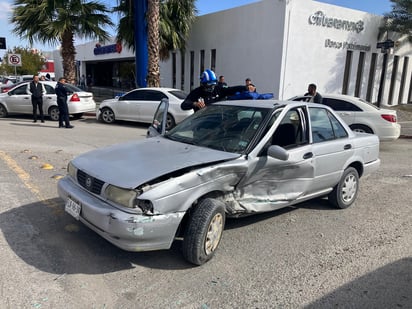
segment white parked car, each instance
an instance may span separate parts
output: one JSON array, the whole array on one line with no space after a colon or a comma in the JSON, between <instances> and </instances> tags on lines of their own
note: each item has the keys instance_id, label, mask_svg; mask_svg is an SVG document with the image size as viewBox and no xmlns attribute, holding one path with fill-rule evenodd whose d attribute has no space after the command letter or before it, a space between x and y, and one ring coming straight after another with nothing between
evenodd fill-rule
<instances>
[{"instance_id":1,"label":"white parked car","mask_svg":"<svg viewBox=\"0 0 412 309\"><path fill-rule=\"evenodd\" d=\"M100 104L99 109L96 114L96 118L106 123L112 123L117 120L132 121L146 123L151 123L155 112L159 104L162 99L169 99L169 111L167 119L167 129L171 128L193 113L193 110L186 111L181 109L180 105L186 97L188 95L181 90L170 88L138 88L127 93L122 96L111 99L105 100Z\"/></svg>"},{"instance_id":2,"label":"white parked car","mask_svg":"<svg viewBox=\"0 0 412 309\"><path fill-rule=\"evenodd\" d=\"M377 135L381 141L390 140L395 140L400 137L401 127L397 120L397 114L395 110L380 108L362 99L355 97L346 95L334 94L322 94L323 99L322 103L330 107L336 111L350 127L354 131L359 132L372 133ZM294 101L308 101L311 97L298 96L290 99Z\"/></svg>"},{"instance_id":3,"label":"white parked car","mask_svg":"<svg viewBox=\"0 0 412 309\"><path fill-rule=\"evenodd\" d=\"M33 108L31 102L31 96L26 93L29 82L24 82L14 87L7 92L0 94L0 118L6 117L10 114L33 114ZM85 112L95 112L96 108L96 104L93 98L93 94L90 92L86 92L81 89L69 84L65 84L65 86L68 91L68 104L69 114L79 119ZM49 116L53 121L57 121L59 113L57 102L57 98L55 93L55 89L57 82L53 81L42 81L45 87L47 93L43 98L43 110L44 114Z\"/></svg>"}]
</instances>

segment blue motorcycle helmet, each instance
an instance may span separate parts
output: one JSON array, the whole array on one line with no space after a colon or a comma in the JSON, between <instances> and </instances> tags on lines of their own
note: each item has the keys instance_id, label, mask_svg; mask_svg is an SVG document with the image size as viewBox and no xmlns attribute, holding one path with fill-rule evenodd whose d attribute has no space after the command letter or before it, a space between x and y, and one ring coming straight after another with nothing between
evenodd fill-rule
<instances>
[{"instance_id":1,"label":"blue motorcycle helmet","mask_svg":"<svg viewBox=\"0 0 412 309\"><path fill-rule=\"evenodd\" d=\"M212 70L208 69L204 71L203 71L200 77L200 82L204 89L209 92L213 92L214 88L217 83L217 80L216 75Z\"/></svg>"}]
</instances>

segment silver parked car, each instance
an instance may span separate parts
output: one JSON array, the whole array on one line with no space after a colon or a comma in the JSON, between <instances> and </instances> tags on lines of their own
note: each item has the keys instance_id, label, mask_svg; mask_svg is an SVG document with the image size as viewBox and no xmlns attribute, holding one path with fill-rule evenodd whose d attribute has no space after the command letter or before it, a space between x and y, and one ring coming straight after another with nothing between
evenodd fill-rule
<instances>
[{"instance_id":1,"label":"silver parked car","mask_svg":"<svg viewBox=\"0 0 412 309\"><path fill-rule=\"evenodd\" d=\"M169 99L169 109L167 117L167 129L170 129L185 118L192 114L192 110L187 111L180 108L181 103L186 98L187 94L181 90L170 88L148 88L135 89L119 97L112 99L105 100L100 104L98 112L96 114L96 118L106 123L112 123L116 120L132 121L146 123L151 123L154 114L158 106L159 102L163 99Z\"/></svg>"},{"instance_id":2,"label":"silver parked car","mask_svg":"<svg viewBox=\"0 0 412 309\"><path fill-rule=\"evenodd\" d=\"M331 204L338 208L346 208L353 204L358 194L360 177L376 171L380 165L379 152L379 140L376 135L353 132L333 110L324 105L303 102L255 101L217 102L187 118L169 131L165 132L167 102L162 102L148 131L150 138L132 141L95 150L79 156L68 164L68 174L58 182L58 194L65 202L65 210L75 218L118 247L130 251L169 249L176 237L183 238L183 256L192 263L200 265L211 259L219 244L224 228L226 217L237 217L275 210L318 197L328 197Z\"/></svg>"},{"instance_id":3,"label":"silver parked car","mask_svg":"<svg viewBox=\"0 0 412 309\"><path fill-rule=\"evenodd\" d=\"M324 104L330 107L338 113L345 122L349 125L351 129L357 132L361 132L377 134L381 141L386 141L395 140L400 137L401 127L397 120L397 111L378 107L362 99L352 96L337 94L322 94L323 98L322 104ZM311 97L300 96L290 99L296 101L309 101Z\"/></svg>"},{"instance_id":4,"label":"silver parked car","mask_svg":"<svg viewBox=\"0 0 412 309\"><path fill-rule=\"evenodd\" d=\"M33 114L33 108L31 102L31 96L26 92L29 82L23 82L10 89L8 92L0 94L0 118L6 117L10 114ZM89 92L86 92L81 89L69 84L65 84L65 86L68 91L68 104L69 114L79 119L85 112L95 112L96 108L96 104L93 98L93 94ZM57 82L53 81L40 81L44 84L46 91L46 95L43 96L43 110L44 114L49 116L53 121L57 121L59 113L57 102L57 98L55 93L55 89Z\"/></svg>"}]
</instances>

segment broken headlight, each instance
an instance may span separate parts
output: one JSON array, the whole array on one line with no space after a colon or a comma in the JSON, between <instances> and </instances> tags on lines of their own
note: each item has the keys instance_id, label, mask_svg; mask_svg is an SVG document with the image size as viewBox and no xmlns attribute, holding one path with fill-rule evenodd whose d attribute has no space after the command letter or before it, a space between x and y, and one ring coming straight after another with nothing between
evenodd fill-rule
<instances>
[{"instance_id":1,"label":"broken headlight","mask_svg":"<svg viewBox=\"0 0 412 309\"><path fill-rule=\"evenodd\" d=\"M136 202L136 197L138 196L138 192L128 189L123 189L112 185L108 185L105 191L105 194L108 199L113 202L129 208L135 208L137 207Z\"/></svg>"}]
</instances>

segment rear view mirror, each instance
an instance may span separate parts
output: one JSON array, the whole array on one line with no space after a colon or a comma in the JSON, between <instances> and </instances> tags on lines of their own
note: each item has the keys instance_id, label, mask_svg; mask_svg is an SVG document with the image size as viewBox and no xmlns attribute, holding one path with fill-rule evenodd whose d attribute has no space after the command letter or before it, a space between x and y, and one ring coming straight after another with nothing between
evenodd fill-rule
<instances>
[{"instance_id":1,"label":"rear view mirror","mask_svg":"<svg viewBox=\"0 0 412 309\"><path fill-rule=\"evenodd\" d=\"M154 117L151 126L148 128L147 137L152 137L165 134L166 130L167 115L169 104L168 99L164 98L163 98L160 103L154 115Z\"/></svg>"}]
</instances>

